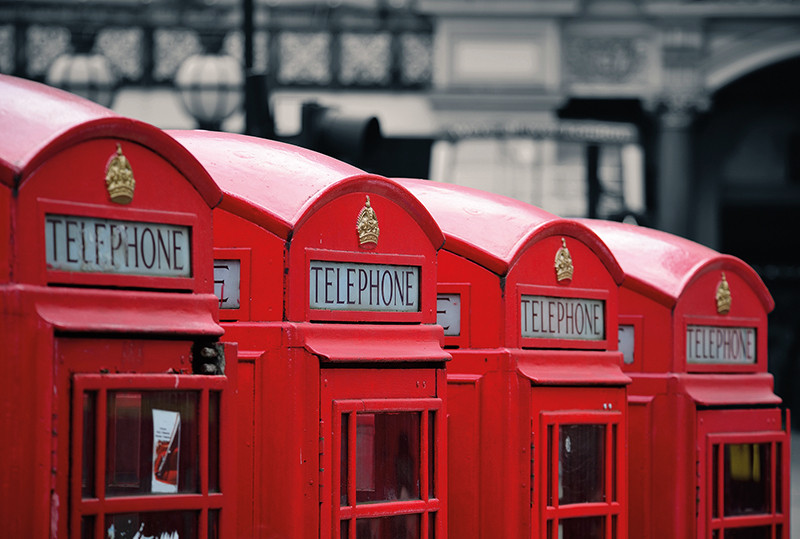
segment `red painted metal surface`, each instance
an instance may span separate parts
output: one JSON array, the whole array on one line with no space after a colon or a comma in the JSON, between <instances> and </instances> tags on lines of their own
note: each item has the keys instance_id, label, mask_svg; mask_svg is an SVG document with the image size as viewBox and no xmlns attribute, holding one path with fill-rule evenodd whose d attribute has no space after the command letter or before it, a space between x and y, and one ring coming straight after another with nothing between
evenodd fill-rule
<instances>
[{"instance_id":1,"label":"red painted metal surface","mask_svg":"<svg viewBox=\"0 0 800 539\"><path fill-rule=\"evenodd\" d=\"M217 260L237 260L240 267L239 306L220 310L227 339L240 345L240 423L239 496L253 501L239 505L237 534L242 537L361 537L367 527L382 535L397 536L392 525L429 538L447 536L446 502L445 363L451 356L442 349L442 330L436 324L436 253L445 240L429 213L403 186L315 153L276 142L230 134L173 131L169 132L198 158L222 189L225 197L214 215L214 241ZM359 279L378 268L394 272L393 294L402 294L403 306L378 309ZM357 224L368 203L378 218L378 241L360 241ZM416 272L418 305L407 306L412 290L407 272ZM398 478L414 476L419 493ZM369 448L385 452L381 458Z\"/></svg>"},{"instance_id":2,"label":"red painted metal surface","mask_svg":"<svg viewBox=\"0 0 800 539\"><path fill-rule=\"evenodd\" d=\"M514 200L458 186L414 180L398 180L423 202L442 228L446 240L439 257L439 295L457 303L461 331L444 339L454 358L448 366L449 459L449 530L456 537L627 537L627 423L626 388L631 379L622 372L616 347L618 286L623 280L622 270L604 243L587 227ZM543 318L543 310L525 312L525 306L552 301L567 309L582 302L602 309L603 322L591 339L554 331L557 316ZM575 454L593 455L585 465L604 477L594 484L598 494L578 493L574 498L558 501L559 463L569 464L564 452L577 432ZM570 277L559 280L555 262L560 249L566 245L574 271ZM450 318L442 317L440 324L450 327Z\"/></svg>"},{"instance_id":3,"label":"red painted metal surface","mask_svg":"<svg viewBox=\"0 0 800 539\"><path fill-rule=\"evenodd\" d=\"M631 533L638 536L661 537L704 537L740 526L739 533L762 533L752 526L765 526L769 537L789 537L789 521L785 484L789 483L789 466L783 461L790 445L788 418L782 418L771 375L767 373L767 315L775 305L768 291L753 269L735 257L724 255L683 238L641 227L604 221L582 220L608 244L626 275L620 294L620 326L630 337L624 368L633 380L629 390L631 462ZM773 452L782 450L784 457L762 462L767 473L783 472L781 480L768 485L731 478L736 466L727 468L728 491L738 481L752 491L766 488L772 498L770 508L752 507L753 519L727 519L722 515L712 516L712 498L722 500L721 490L716 492L712 476L722 478L726 472L722 463L712 464L710 460L730 451L744 453L766 441ZM730 294L729 310L717 310L717 290L722 287L723 277Z\"/></svg>"},{"instance_id":4,"label":"red painted metal surface","mask_svg":"<svg viewBox=\"0 0 800 539\"><path fill-rule=\"evenodd\" d=\"M203 169L183 147L154 127L119 116L80 98L31 82L0 75L0 118L7 127L0 135L0 306L0 337L3 341L6 375L0 383L0 428L15 439L0 447L0 516L8 537L107 537L109 527L133 519L143 535L151 535L159 526L205 537L233 536L235 460L231 458L236 425L232 419L236 368L235 347L227 345L228 367L225 376L193 376L193 347L213 345L223 331L217 322L218 302L213 294L211 208L221 200L221 192ZM169 477L169 494L159 494L150 473L156 455L151 408L165 408L179 395L193 403L180 418L197 448L175 440L162 451L157 477ZM107 484L108 456L114 450L133 456L127 486ZM135 181L131 200L116 204L106 185L106 176L132 175ZM107 408L107 397L137 402L138 420ZM141 440L139 445L105 437L116 420L122 431ZM184 449L183 472L165 459ZM118 487L135 491L132 496L112 490Z\"/></svg>"}]
</instances>

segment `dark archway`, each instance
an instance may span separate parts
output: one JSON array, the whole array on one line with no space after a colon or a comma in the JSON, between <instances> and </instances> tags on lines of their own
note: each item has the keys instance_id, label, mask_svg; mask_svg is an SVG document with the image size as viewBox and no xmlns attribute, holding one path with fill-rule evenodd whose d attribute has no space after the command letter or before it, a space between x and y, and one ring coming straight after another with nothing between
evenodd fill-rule
<instances>
[{"instance_id":1,"label":"dark archway","mask_svg":"<svg viewBox=\"0 0 800 539\"><path fill-rule=\"evenodd\" d=\"M776 307L769 319L769 369L775 377L775 389L789 408L800 409L800 391L792 391L800 376L800 230L800 87L800 58L792 58L750 73L721 89L713 96L712 107L696 124L695 169L697 204L695 227L698 239L724 252L740 257L756 269L769 288L776 302Z\"/></svg>"}]
</instances>

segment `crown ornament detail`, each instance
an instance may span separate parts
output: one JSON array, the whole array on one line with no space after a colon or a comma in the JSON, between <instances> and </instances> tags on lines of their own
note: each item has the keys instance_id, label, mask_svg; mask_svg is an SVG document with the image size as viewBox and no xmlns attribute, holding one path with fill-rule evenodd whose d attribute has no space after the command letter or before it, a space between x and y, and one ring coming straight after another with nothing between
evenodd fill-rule
<instances>
[{"instance_id":1,"label":"crown ornament detail","mask_svg":"<svg viewBox=\"0 0 800 539\"><path fill-rule=\"evenodd\" d=\"M371 206L369 196L366 196L366 201L365 205L361 210L357 219L357 229L360 245L364 245L371 244L376 245L378 241L380 231L377 216L374 210Z\"/></svg>"},{"instance_id":2,"label":"crown ornament detail","mask_svg":"<svg viewBox=\"0 0 800 539\"><path fill-rule=\"evenodd\" d=\"M112 158L107 165L105 178L107 190L112 201L119 204L129 204L133 198L135 186L135 181L130 163L126 157L122 153L121 145L117 144L116 154Z\"/></svg>"},{"instance_id":3,"label":"crown ornament detail","mask_svg":"<svg viewBox=\"0 0 800 539\"><path fill-rule=\"evenodd\" d=\"M554 265L558 282L572 279L574 271L572 260L569 250L567 249L565 239L561 237L562 247L557 251L555 259L555 265Z\"/></svg>"},{"instance_id":4,"label":"crown ornament detail","mask_svg":"<svg viewBox=\"0 0 800 539\"><path fill-rule=\"evenodd\" d=\"M730 289L724 272L722 272L720 281L717 287L715 295L717 311L720 314L726 314L730 311L732 300Z\"/></svg>"}]
</instances>

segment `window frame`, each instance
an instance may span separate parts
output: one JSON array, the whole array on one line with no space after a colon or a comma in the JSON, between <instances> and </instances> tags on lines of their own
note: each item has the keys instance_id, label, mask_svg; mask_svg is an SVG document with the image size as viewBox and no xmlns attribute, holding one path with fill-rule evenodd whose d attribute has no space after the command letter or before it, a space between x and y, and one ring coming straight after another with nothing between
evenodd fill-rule
<instances>
[{"instance_id":1,"label":"window frame","mask_svg":"<svg viewBox=\"0 0 800 539\"><path fill-rule=\"evenodd\" d=\"M602 517L604 521L604 538L615 539L627 523L621 522L624 517L623 496L626 464L624 446L625 441L624 424L624 416L622 412L609 409L605 411L541 411L540 416L540 431L533 433L533 447L537 447L537 437L541 442L542 448L539 452L540 464L532 463L532 475L539 474L538 482L532 483L538 486L538 503L540 514L540 536L549 539L557 538L559 520L586 517ZM559 504L557 480L549 481L548 476L556 479L559 475L559 459L560 425L602 425L606 427L604 437L604 465L603 492L605 501L563 504ZM536 507L537 503L535 492L532 498ZM547 503L552 498L552 506Z\"/></svg>"},{"instance_id":2,"label":"window frame","mask_svg":"<svg viewBox=\"0 0 800 539\"><path fill-rule=\"evenodd\" d=\"M72 376L69 497L70 505L70 537L81 537L82 517L94 517L93 529L88 535L96 539L104 538L105 517L112 514L170 511L193 511L198 513L197 529L199 538L208 538L209 513L215 511L217 523L233 514L231 496L225 494L226 476L231 473L224 457L230 452L223 441L232 439L230 422L227 417L231 408L228 376L206 376L175 374L76 374ZM162 494L144 494L128 496L107 496L105 483L107 446L107 392L119 390L133 392L168 391L198 391L197 421L198 427L198 491L190 493ZM85 393L94 393L94 462L91 476L94 483L91 497L83 497L82 489L83 461L84 397ZM209 411L212 391L218 393L219 424L216 429L219 436L217 454L219 461L217 470L219 491L209 492Z\"/></svg>"},{"instance_id":3,"label":"window frame","mask_svg":"<svg viewBox=\"0 0 800 539\"><path fill-rule=\"evenodd\" d=\"M349 521L349 539L356 539L356 523L358 519L417 514L420 518L420 538L432 537L430 528L439 529L438 518L432 519L431 515L441 514L444 508L440 500L440 492L443 487L440 466L441 455L433 454L433 470L430 470L429 447L440 448L442 444L443 401L439 398L395 398L391 399L346 399L333 401L331 480L332 538L341 538L341 522ZM347 414L353 417L358 413L386 413L391 412L420 412L420 442L419 469L420 499L356 503L356 436L357 420L348 421L347 444L348 449L347 462L348 478L347 491L348 505L340 505L341 471L340 463L341 456L342 416ZM430 471L434 474L433 496L430 496ZM433 432L434 440L429 440L429 432ZM435 423L430 425L431 418Z\"/></svg>"}]
</instances>

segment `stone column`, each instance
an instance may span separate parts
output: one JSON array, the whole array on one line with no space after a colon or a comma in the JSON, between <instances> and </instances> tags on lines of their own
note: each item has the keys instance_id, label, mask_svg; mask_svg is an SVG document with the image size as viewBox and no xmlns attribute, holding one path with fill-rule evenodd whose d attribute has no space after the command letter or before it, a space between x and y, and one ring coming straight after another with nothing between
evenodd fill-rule
<instances>
[{"instance_id":1,"label":"stone column","mask_svg":"<svg viewBox=\"0 0 800 539\"><path fill-rule=\"evenodd\" d=\"M662 87L658 105L657 183L656 222L659 229L685 237L693 237L693 218L696 207L694 203L695 187L693 175L692 126L696 113L707 108L700 75L700 66L702 58L703 30L695 24L676 22L661 30L662 58Z\"/></svg>"},{"instance_id":2,"label":"stone column","mask_svg":"<svg viewBox=\"0 0 800 539\"><path fill-rule=\"evenodd\" d=\"M685 237L691 236L691 214L693 210L692 197L692 160L690 127L694 116L692 108L687 104L672 103L667 105L659 115L658 150L658 167L656 213L658 229Z\"/></svg>"}]
</instances>

